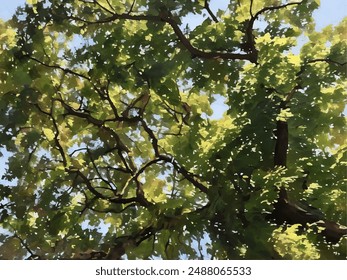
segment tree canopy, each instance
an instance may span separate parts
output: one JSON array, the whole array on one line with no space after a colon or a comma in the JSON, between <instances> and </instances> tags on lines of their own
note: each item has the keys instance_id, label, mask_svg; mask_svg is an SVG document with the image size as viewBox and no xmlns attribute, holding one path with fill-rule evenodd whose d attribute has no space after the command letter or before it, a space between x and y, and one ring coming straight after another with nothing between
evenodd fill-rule
<instances>
[{"instance_id":1,"label":"tree canopy","mask_svg":"<svg viewBox=\"0 0 347 280\"><path fill-rule=\"evenodd\" d=\"M7 159L6 169L0 189L0 259L303 259L346 259L346 119L343 113L346 105L346 61L347 55L346 18L338 25L315 31L312 13L319 5L319 0L286 1L278 0L230 0L227 9L214 12L208 0L54 0L27 0L27 4L19 9L10 21L0 23L0 146ZM212 109L216 101L224 101L227 109L221 118L216 118ZM307 36L307 43L298 45L298 36ZM196 25L189 21L194 16L199 19Z\"/></svg>"}]
</instances>

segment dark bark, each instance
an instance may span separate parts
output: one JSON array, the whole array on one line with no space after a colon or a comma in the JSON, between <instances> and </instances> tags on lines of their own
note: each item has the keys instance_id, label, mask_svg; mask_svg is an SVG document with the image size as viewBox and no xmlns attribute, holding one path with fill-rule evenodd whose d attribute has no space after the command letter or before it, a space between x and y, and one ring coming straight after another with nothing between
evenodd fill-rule
<instances>
[{"instance_id":1,"label":"dark bark","mask_svg":"<svg viewBox=\"0 0 347 280\"><path fill-rule=\"evenodd\" d=\"M287 122L278 120L276 126L276 137L277 137L275 149L274 161L274 165L277 166L286 166L287 157L288 143L288 124Z\"/></svg>"}]
</instances>

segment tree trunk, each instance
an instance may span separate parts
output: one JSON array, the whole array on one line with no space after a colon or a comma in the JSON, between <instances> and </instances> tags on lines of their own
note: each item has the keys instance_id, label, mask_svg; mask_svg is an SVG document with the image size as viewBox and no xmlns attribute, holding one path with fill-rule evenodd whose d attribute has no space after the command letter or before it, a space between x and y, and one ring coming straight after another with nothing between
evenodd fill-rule
<instances>
[{"instance_id":1,"label":"tree trunk","mask_svg":"<svg viewBox=\"0 0 347 280\"><path fill-rule=\"evenodd\" d=\"M317 223L317 225L326 228L320 233L323 234L328 242L337 243L343 235L347 235L347 227L342 227L338 224L332 221L328 221L324 219L314 211L315 207L305 207L305 210L299 203L289 200L287 192L284 188L281 188L279 192L279 197L277 202L274 206L274 210L269 217L277 222L275 223L282 224L285 222L288 224L300 224L305 226L309 223ZM274 166L286 166L287 153L288 147L288 126L287 122L281 121L277 121L277 127L276 134L277 138L276 142L274 158Z\"/></svg>"}]
</instances>

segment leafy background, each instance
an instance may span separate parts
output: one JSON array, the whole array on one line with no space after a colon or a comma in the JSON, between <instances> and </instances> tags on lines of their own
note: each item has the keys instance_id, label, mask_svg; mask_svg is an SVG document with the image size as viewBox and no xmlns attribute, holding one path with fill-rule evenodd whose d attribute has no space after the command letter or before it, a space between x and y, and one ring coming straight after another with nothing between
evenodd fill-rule
<instances>
[{"instance_id":1,"label":"leafy background","mask_svg":"<svg viewBox=\"0 0 347 280\"><path fill-rule=\"evenodd\" d=\"M288 191L293 199L307 201L311 206L301 204L302 209L315 206L315 216L327 215L327 219L342 222L346 220L344 179L345 169L344 119L340 116L344 109L345 74L338 65L317 61L305 64L305 72L299 69L303 62L327 57L334 61L344 61L343 24L314 32L310 14L317 1L311 1L293 14L284 9L263 19L271 21L271 29L260 25L256 40L259 67L230 60L212 59L195 59L179 45L169 26L156 22L135 21L99 28L88 22L93 20L93 5L72 8L74 4L63 6L58 1L50 15L42 6L40 12L30 8L24 10L33 21L29 24L21 17L14 21L19 34L17 43L12 29L2 26L10 51L2 54L5 68L11 69L11 56L15 57L17 63L2 88L2 124L6 129L1 138L10 154L1 195L12 202L2 213L1 222L12 234L3 233L2 258L42 257L49 258L94 257L106 252L110 258L118 258L126 254L126 258L286 258L291 259L344 258L345 244L328 244L315 233L321 231L319 223L304 230L297 224L276 226L263 218L273 210L277 198L276 188ZM200 25L186 29L195 45L208 49L238 48L240 41L247 41L239 30L226 27L237 26L250 16L246 5L233 16L222 11L216 13L223 23L206 20ZM275 121L289 122L290 145L287 168L272 169ZM84 15L85 27L71 25L60 16L68 12ZM290 51L305 25L309 41L303 45L300 54ZM220 116L213 115L213 104L220 103L225 102L226 113ZM37 28L49 18L57 24L51 27ZM281 101L289 96L292 106L280 108ZM158 8L153 4L147 12L157 17ZM302 90L292 97L289 93L299 85ZM287 19L288 29L280 25L282 17ZM17 186L15 196L8 180ZM255 1L255 11L262 6ZM180 18L188 13L182 9ZM125 8L115 3L117 9Z\"/></svg>"}]
</instances>

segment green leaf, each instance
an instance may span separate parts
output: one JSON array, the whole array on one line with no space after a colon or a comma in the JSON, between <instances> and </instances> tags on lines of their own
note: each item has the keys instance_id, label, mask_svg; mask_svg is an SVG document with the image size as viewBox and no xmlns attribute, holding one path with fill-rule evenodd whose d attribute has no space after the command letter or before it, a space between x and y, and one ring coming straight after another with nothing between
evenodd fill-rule
<instances>
[{"instance_id":1,"label":"green leaf","mask_svg":"<svg viewBox=\"0 0 347 280\"><path fill-rule=\"evenodd\" d=\"M53 216L51 220L50 218L48 230L50 234L54 236L56 235L65 227L67 219L65 212L59 212Z\"/></svg>"},{"instance_id":2,"label":"green leaf","mask_svg":"<svg viewBox=\"0 0 347 280\"><path fill-rule=\"evenodd\" d=\"M171 79L166 79L164 83L160 84L161 85L156 88L156 94L160 96L164 100L168 102L172 105L176 106L180 106L181 102L180 98L179 91L178 87L175 81Z\"/></svg>"}]
</instances>

